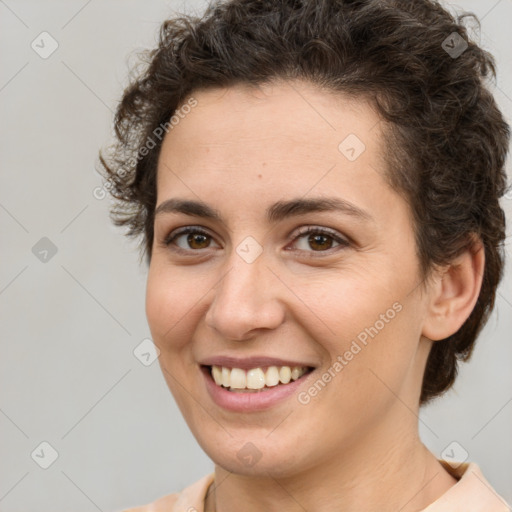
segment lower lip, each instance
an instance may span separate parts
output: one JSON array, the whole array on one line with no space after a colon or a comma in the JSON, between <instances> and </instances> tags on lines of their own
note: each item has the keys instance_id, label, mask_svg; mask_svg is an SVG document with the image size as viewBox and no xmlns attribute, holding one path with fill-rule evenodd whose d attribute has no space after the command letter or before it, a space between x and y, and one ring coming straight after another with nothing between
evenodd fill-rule
<instances>
[{"instance_id":1,"label":"lower lip","mask_svg":"<svg viewBox=\"0 0 512 512\"><path fill-rule=\"evenodd\" d=\"M231 411L240 412L251 412L264 410L274 406L294 394L297 390L313 372L309 372L300 378L287 384L280 384L274 387L265 389L264 391L252 392L233 392L223 387L216 385L212 377L209 368L203 367L201 370L205 379L206 387L209 394L212 399L218 406Z\"/></svg>"}]
</instances>

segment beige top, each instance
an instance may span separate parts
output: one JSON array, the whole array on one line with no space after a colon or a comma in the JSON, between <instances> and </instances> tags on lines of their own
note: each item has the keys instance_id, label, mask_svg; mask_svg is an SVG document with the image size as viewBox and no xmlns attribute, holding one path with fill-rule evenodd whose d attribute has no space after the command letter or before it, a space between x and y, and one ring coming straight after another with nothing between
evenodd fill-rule
<instances>
[{"instance_id":1,"label":"beige top","mask_svg":"<svg viewBox=\"0 0 512 512\"><path fill-rule=\"evenodd\" d=\"M440 462L452 476L458 479L457 483L438 499L421 512L510 512L511 510L503 498L498 495L484 477L476 463L463 463L455 469L442 459ZM197 482L178 493L165 496L145 506L129 509L124 512L204 512L204 501L206 493L214 478L213 473L202 478Z\"/></svg>"}]
</instances>

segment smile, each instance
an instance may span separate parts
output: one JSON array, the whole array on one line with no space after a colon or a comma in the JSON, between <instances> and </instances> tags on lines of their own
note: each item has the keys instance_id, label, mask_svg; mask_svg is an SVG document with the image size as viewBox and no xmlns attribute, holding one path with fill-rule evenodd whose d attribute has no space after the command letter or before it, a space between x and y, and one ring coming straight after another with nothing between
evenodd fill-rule
<instances>
[{"instance_id":1,"label":"smile","mask_svg":"<svg viewBox=\"0 0 512 512\"><path fill-rule=\"evenodd\" d=\"M232 357L216 356L200 362L200 369L203 377L206 390L210 398L216 405L225 410L237 413L251 413L267 410L286 402L299 392L301 388L307 385L306 381L314 377L316 366L310 366L306 363L298 361L288 361L262 356L241 359Z\"/></svg>"},{"instance_id":2,"label":"smile","mask_svg":"<svg viewBox=\"0 0 512 512\"><path fill-rule=\"evenodd\" d=\"M311 370L309 367L289 366L275 366L251 368L246 370L239 368L232 368L214 365L210 367L211 375L216 385L227 389L232 392L251 393L264 391L277 386L287 385L292 381L296 381Z\"/></svg>"}]
</instances>

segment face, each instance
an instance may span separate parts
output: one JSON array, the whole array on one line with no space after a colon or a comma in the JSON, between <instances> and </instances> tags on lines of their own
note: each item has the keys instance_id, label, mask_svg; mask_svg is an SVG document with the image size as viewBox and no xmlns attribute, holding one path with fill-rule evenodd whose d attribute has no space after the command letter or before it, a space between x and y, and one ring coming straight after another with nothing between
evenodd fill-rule
<instances>
[{"instance_id":1,"label":"face","mask_svg":"<svg viewBox=\"0 0 512 512\"><path fill-rule=\"evenodd\" d=\"M259 89L242 86L193 93L197 105L165 136L158 164L157 201L154 229L155 237L147 284L146 313L164 377L196 439L213 461L230 471L247 474L290 474L328 465L349 456L388 446L415 427L416 418L409 409L416 409L427 352L422 334L427 298L422 289L409 205L386 183L382 126L377 115L366 102L324 92L302 82L277 82Z\"/></svg>"}]
</instances>

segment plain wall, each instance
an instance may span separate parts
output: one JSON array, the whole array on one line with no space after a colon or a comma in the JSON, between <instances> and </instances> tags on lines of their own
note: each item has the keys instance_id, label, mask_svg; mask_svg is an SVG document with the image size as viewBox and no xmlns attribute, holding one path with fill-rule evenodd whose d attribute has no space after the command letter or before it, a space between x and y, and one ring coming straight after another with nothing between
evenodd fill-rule
<instances>
[{"instance_id":1,"label":"plain wall","mask_svg":"<svg viewBox=\"0 0 512 512\"><path fill-rule=\"evenodd\" d=\"M98 151L110 138L112 113L127 81L129 54L155 43L160 23L177 9L200 13L206 2L115 0L69 1L6 0L0 3L0 42L3 54L0 75L0 220L1 232L0 301L1 348L0 369L0 512L113 511L148 502L183 487L212 470L213 465L196 444L171 397L156 362L146 367L132 354L136 346L150 336L144 309L146 263L139 264L137 247L108 221L108 200L93 192L103 183L95 171ZM509 239L507 274L499 290L495 311L479 340L471 362L462 367L455 389L420 413L420 432L425 443L438 457L455 440L481 468L494 488L512 503L512 343L512 300ZM476 13L482 20L481 43L498 58L498 81L495 96L510 124L512 110L511 1L462 0L453 4ZM39 466L51 461L52 450L40 442L49 442L59 456L47 470ZM46 59L40 56L54 44L45 31L59 44L57 50ZM503 202L510 220L511 196Z\"/></svg>"}]
</instances>

